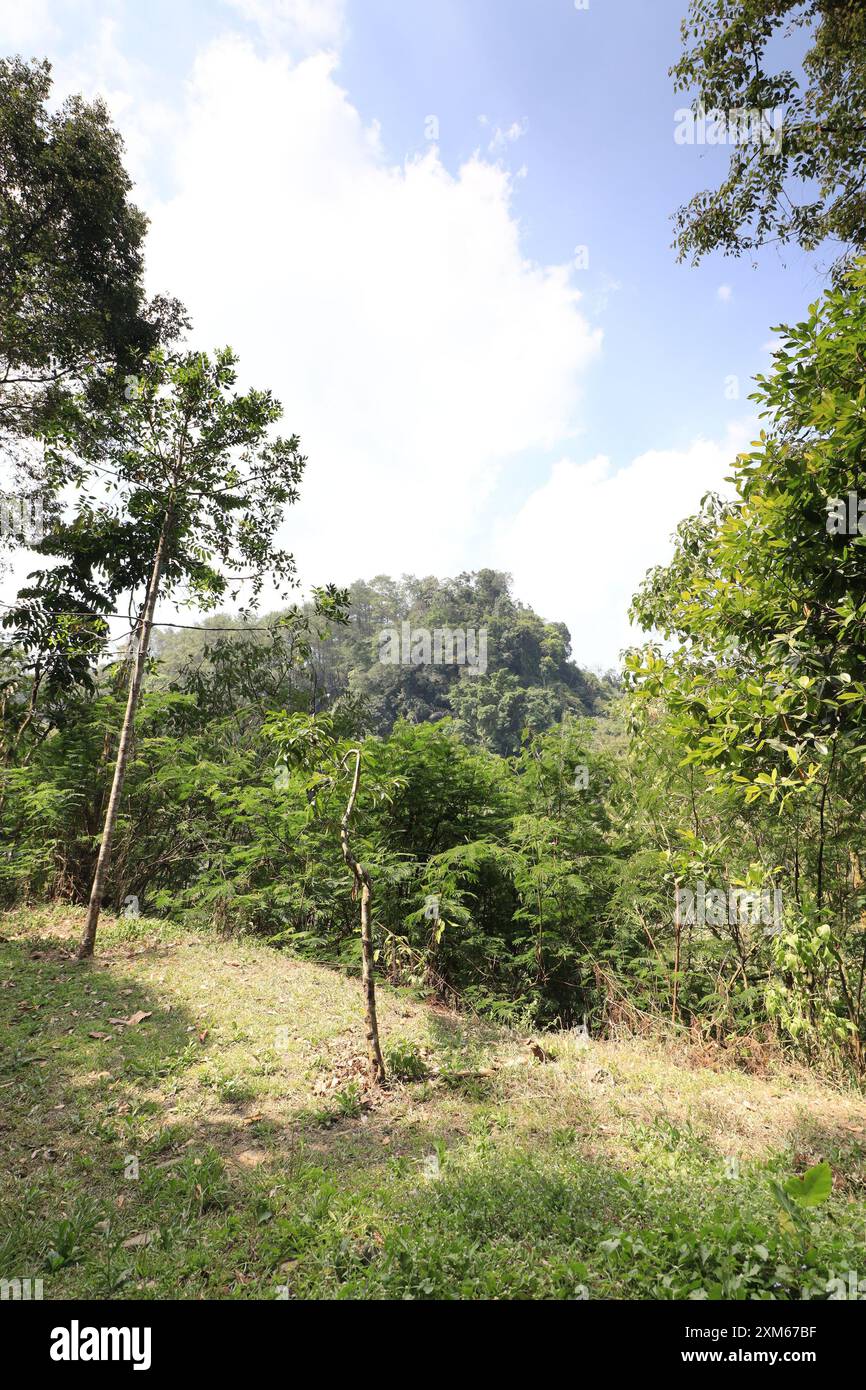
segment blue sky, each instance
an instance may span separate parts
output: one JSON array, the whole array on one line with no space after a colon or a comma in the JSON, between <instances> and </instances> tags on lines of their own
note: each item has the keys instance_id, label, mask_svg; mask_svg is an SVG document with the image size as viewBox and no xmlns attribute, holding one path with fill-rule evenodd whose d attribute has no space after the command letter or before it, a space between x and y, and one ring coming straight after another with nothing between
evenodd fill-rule
<instances>
[{"instance_id":1,"label":"blue sky","mask_svg":"<svg viewBox=\"0 0 866 1390\"><path fill-rule=\"evenodd\" d=\"M610 666L629 637L624 609L642 570L669 554L669 534L754 434L749 378L769 365L770 325L797 317L822 288L822 266L791 249L761 252L756 265L714 256L696 270L675 261L670 217L679 203L717 180L727 151L674 143L674 112L687 103L666 73L677 56L684 0L545 0L203 0L193 3L36 0L28 6L0 3L2 49L53 59L59 90L104 94L125 137L138 200L152 218L148 263L150 285L177 293L193 312L197 346L231 341L252 381L275 388L311 459L302 498L284 528L306 584L405 571L445 574L490 563L513 571L517 595L571 627L575 657L583 664ZM575 247L587 247L589 268L575 265Z\"/></svg>"}]
</instances>

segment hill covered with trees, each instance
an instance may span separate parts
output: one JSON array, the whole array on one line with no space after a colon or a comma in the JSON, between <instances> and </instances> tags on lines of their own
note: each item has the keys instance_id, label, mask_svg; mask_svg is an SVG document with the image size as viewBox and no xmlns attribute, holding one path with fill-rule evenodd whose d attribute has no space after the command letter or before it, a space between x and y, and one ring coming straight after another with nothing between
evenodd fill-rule
<instances>
[{"instance_id":1,"label":"hill covered with trees","mask_svg":"<svg viewBox=\"0 0 866 1390\"><path fill-rule=\"evenodd\" d=\"M209 638L207 624L198 632L156 631L153 642L160 659L158 682L162 687L212 681L223 665L237 673L245 663L273 699L318 710L350 695L363 711L366 728L378 735L388 734L400 719L414 724L451 717L466 742L504 754L518 753L524 732L541 733L565 718L600 714L618 682L612 672L604 679L581 669L572 658L570 634L563 623L546 621L512 595L510 577L489 569L448 580L376 577L369 582L357 581L347 590L340 623L327 623L309 606L301 610L305 624L292 649L298 660L285 663L285 647L274 643L268 630L257 647L262 628L277 629L279 613L248 627L246 639L225 636L226 617L215 616L211 624L221 632ZM227 652L241 640L247 641L247 664ZM434 660L435 633L445 634L441 660ZM426 634L431 634L429 650L424 649Z\"/></svg>"}]
</instances>

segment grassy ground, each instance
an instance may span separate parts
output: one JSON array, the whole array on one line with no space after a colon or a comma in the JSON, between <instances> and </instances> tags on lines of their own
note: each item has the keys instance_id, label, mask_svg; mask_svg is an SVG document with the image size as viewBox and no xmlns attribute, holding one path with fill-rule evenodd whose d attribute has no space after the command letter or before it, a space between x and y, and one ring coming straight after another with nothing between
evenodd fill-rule
<instances>
[{"instance_id":1,"label":"grassy ground","mask_svg":"<svg viewBox=\"0 0 866 1390\"><path fill-rule=\"evenodd\" d=\"M279 1297L452 1298L824 1298L860 1278L866 1295L866 1106L861 1096L767 1064L763 1076L721 1067L719 1059L643 1040L587 1045L565 1033L541 1040L551 1059L539 1062L522 1040L381 989L381 1030L395 1079L383 1094L365 1090L358 982L249 943L194 936L152 921L103 921L96 962L81 967L70 958L82 917L64 910L9 913L0 920L0 1278L42 1278L45 1298L274 1298ZM833 1166L834 1195L811 1214L807 1232L787 1229L769 1186L825 1158Z\"/></svg>"}]
</instances>

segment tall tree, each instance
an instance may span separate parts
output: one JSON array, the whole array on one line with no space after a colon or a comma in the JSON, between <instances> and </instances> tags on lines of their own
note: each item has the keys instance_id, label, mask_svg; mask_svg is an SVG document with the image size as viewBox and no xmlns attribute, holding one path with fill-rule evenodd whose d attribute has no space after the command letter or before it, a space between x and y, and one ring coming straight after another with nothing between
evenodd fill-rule
<instances>
[{"instance_id":1,"label":"tall tree","mask_svg":"<svg viewBox=\"0 0 866 1390\"><path fill-rule=\"evenodd\" d=\"M271 438L272 427L282 414L280 405L267 390L236 394L236 357L226 348L209 357L201 353L169 354L158 348L150 354L129 400L113 395L110 407L97 409L84 398L46 433L49 464L77 484L79 503L73 523L47 537L43 547L63 554L66 544L81 561L81 533L95 537L87 561L85 579L99 571L103 593L141 595L133 630L127 702L79 956L92 955L158 598L162 597L212 610L229 593L237 599L244 584L250 585L250 607L254 607L266 577L285 593L295 574L292 557L273 543L286 504L295 502L305 461L299 452L299 437Z\"/></svg>"},{"instance_id":2,"label":"tall tree","mask_svg":"<svg viewBox=\"0 0 866 1390\"><path fill-rule=\"evenodd\" d=\"M31 434L35 419L71 385L78 384L100 365L110 364L129 372L164 337L169 337L185 322L179 305L169 300L144 301L142 247L148 219L129 201L131 183L122 163L123 146L103 103L71 96L57 110L50 110L51 65L9 58L0 60L0 434Z\"/></svg>"},{"instance_id":3,"label":"tall tree","mask_svg":"<svg viewBox=\"0 0 866 1390\"><path fill-rule=\"evenodd\" d=\"M632 609L641 624L680 642L667 656L652 647L628 660L629 677L643 701L662 700L688 765L705 772L722 793L739 790L747 806L757 802L804 825L803 839L787 872L793 907L789 967L827 951L841 991L846 1022L858 1060L865 1026L866 945L858 871L849 893L838 894L862 839L862 766L866 758L866 535L864 387L866 344L866 265L859 264L796 325L776 330L783 336L769 377L759 377L756 398L768 423L752 451L740 457L733 472L739 495L731 504L708 497L699 516L682 523L673 563L650 572Z\"/></svg>"},{"instance_id":4,"label":"tall tree","mask_svg":"<svg viewBox=\"0 0 866 1390\"><path fill-rule=\"evenodd\" d=\"M741 112L776 113L779 125L770 138L741 138L731 145L728 174L717 188L698 193L675 215L676 245L681 259L697 261L713 249L737 256L772 242L794 242L809 250L828 240L848 251L866 246L866 8L861 0L693 0L682 24L683 54L671 71L679 90L697 90L696 103L707 112L723 113L729 124ZM790 65L775 71L776 58L789 55Z\"/></svg>"}]
</instances>

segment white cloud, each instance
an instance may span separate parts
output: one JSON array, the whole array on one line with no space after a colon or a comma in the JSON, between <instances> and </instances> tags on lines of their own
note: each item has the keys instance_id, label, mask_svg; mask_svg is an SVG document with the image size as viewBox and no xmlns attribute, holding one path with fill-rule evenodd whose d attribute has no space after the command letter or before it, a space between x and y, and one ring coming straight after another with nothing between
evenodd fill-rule
<instances>
[{"instance_id":1,"label":"white cloud","mask_svg":"<svg viewBox=\"0 0 866 1390\"><path fill-rule=\"evenodd\" d=\"M323 47L330 48L337 47L344 36L346 17L346 0L226 0L227 4L244 19L257 25L268 42L282 42L304 51Z\"/></svg>"},{"instance_id":2,"label":"white cloud","mask_svg":"<svg viewBox=\"0 0 866 1390\"><path fill-rule=\"evenodd\" d=\"M488 146L488 150L495 153L506 148L508 144L513 144L525 135L528 129L528 121L513 121L509 127L503 128L497 126ZM486 117L481 123L486 124Z\"/></svg>"},{"instance_id":3,"label":"white cloud","mask_svg":"<svg viewBox=\"0 0 866 1390\"><path fill-rule=\"evenodd\" d=\"M626 607L646 568L667 558L670 533L708 488L719 487L738 449L749 441L745 427L723 441L644 453L618 472L603 455L581 463L565 457L513 518L493 523L492 492L504 469L544 450L565 450L580 431L580 394L586 368L600 353L600 332L589 324L569 266L541 266L526 259L512 202L515 175L480 155L449 173L435 148L401 166L388 163L376 125L367 126L337 81L335 57L311 50L340 39L343 3L228 1L238 15L281 37L269 53L233 36L203 50L178 103L168 109L149 100L150 76L136 59L120 51L117 30L99 6L56 72L60 89L104 93L127 141L139 199L153 218L147 258L150 287L180 294L193 314L196 346L230 343L240 352L243 383L271 387L285 404L285 429L299 432L310 461L299 505L289 511L282 541L295 551L304 583L349 580L383 571L446 574L492 562L514 573L516 593L549 617L568 621L580 662L607 666L630 641ZM605 279L598 289L598 308L620 285ZM524 132L517 123L499 135L505 148Z\"/></svg>"},{"instance_id":4,"label":"white cloud","mask_svg":"<svg viewBox=\"0 0 866 1390\"><path fill-rule=\"evenodd\" d=\"M585 321L567 267L542 267L525 260L511 203L512 182L506 170L474 157L452 176L434 149L401 167L387 164L376 127L366 127L334 77L334 59L320 54L293 65L285 55L257 56L250 45L233 38L211 45L197 62L173 155L177 194L152 211L149 262L153 285L180 293L193 315L198 345L229 342L240 352L244 381L272 387L285 404L287 428L299 432L310 461L300 503L288 516L285 540L295 550L305 582L341 581L383 570L449 573L478 559L469 542L503 463L529 450L552 447L575 433L581 374L600 349L600 333Z\"/></svg>"},{"instance_id":5,"label":"white cloud","mask_svg":"<svg viewBox=\"0 0 866 1390\"><path fill-rule=\"evenodd\" d=\"M685 450L649 450L615 473L610 459L602 454L580 464L564 458L554 466L548 481L531 495L513 520L503 525L497 536L497 563L514 573L516 593L547 617L568 623L576 659L585 666L617 666L620 649L642 640L639 631L630 629L626 610L647 569L667 561L673 551L670 538L680 520L697 510L702 495L708 491L731 492L724 480L738 452L745 448L753 434L749 421L731 427L723 442L696 440Z\"/></svg>"},{"instance_id":6,"label":"white cloud","mask_svg":"<svg viewBox=\"0 0 866 1390\"><path fill-rule=\"evenodd\" d=\"M725 284L718 286L717 293L717 298L722 302L729 302L732 298L733 291L731 286Z\"/></svg>"},{"instance_id":7,"label":"white cloud","mask_svg":"<svg viewBox=\"0 0 866 1390\"><path fill-rule=\"evenodd\" d=\"M24 57L43 56L46 45L57 37L58 29L52 14L55 7L47 0L27 0L26 4L18 0L0 0L0 46L5 54L20 52Z\"/></svg>"}]
</instances>

